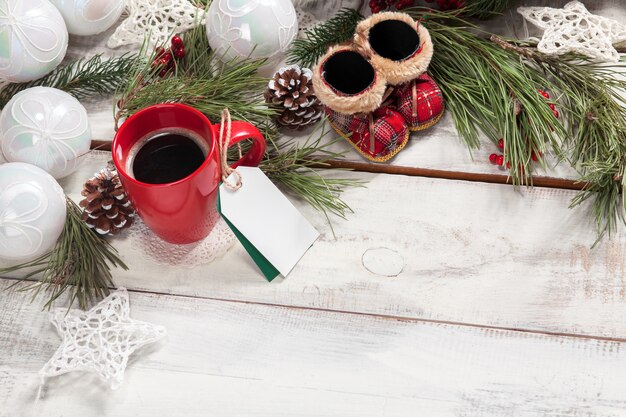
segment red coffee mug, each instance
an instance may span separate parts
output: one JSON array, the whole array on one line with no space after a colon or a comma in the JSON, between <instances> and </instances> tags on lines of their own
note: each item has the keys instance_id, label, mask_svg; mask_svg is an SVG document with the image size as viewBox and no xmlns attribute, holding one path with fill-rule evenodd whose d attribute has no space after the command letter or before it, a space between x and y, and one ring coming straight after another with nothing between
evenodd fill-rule
<instances>
[{"instance_id":1,"label":"red coffee mug","mask_svg":"<svg viewBox=\"0 0 626 417\"><path fill-rule=\"evenodd\" d=\"M222 176L218 142L220 126L214 125L198 110L182 104L160 104L145 108L128 118L122 125L115 136L112 147L113 160L124 188L140 217L153 232L164 240L172 243L183 244L196 242L206 237L211 231L219 217L217 210L218 187ZM156 131L181 128L192 131L205 141L208 151L205 161L196 171L184 178L174 182L163 184L153 184L141 182L133 178L126 170L130 151L139 140ZM230 145L251 138L253 142L250 151L232 166L258 166L264 156L266 145L263 135L257 128L247 122L233 121Z\"/></svg>"}]
</instances>

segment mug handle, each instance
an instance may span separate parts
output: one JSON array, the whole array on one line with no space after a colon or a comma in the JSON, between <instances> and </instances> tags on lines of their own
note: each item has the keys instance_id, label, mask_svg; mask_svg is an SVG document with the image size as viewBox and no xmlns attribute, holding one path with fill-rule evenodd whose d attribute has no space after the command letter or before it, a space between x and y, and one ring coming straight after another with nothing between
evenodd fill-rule
<instances>
[{"instance_id":1,"label":"mug handle","mask_svg":"<svg viewBox=\"0 0 626 417\"><path fill-rule=\"evenodd\" d=\"M256 127L249 123L240 121L231 121L231 137L229 146L235 145L237 143L249 139L253 140L252 146L248 152L238 161L231 165L232 168L236 168L239 166L258 166L262 160L264 156L266 148L266 142L263 135ZM220 125L213 125L214 137L219 139Z\"/></svg>"}]
</instances>

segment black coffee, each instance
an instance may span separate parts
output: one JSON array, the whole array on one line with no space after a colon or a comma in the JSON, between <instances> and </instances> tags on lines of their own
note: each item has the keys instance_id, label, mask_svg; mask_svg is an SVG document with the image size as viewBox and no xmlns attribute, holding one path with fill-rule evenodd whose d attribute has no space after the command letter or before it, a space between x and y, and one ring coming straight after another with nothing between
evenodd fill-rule
<instances>
[{"instance_id":1,"label":"black coffee","mask_svg":"<svg viewBox=\"0 0 626 417\"><path fill-rule=\"evenodd\" d=\"M189 136L176 132L162 132L140 142L140 146L132 160L132 172L135 179L144 183L159 184L170 183L183 179L197 170L205 160L205 155L201 147Z\"/></svg>"}]
</instances>

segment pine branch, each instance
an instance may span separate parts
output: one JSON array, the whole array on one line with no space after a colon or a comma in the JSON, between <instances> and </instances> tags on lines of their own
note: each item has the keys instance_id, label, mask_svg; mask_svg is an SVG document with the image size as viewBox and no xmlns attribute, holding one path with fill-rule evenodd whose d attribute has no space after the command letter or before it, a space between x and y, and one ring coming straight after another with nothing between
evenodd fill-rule
<instances>
[{"instance_id":1,"label":"pine branch","mask_svg":"<svg viewBox=\"0 0 626 417\"><path fill-rule=\"evenodd\" d=\"M288 54L288 63L296 63L303 67L311 68L323 54L327 51L330 46L344 42L352 38L354 34L357 23L363 18L356 9L342 9L331 19L305 32L305 39L297 39L293 42L290 50Z\"/></svg>"},{"instance_id":2,"label":"pine branch","mask_svg":"<svg viewBox=\"0 0 626 417\"><path fill-rule=\"evenodd\" d=\"M510 164L510 174L515 184L532 184L533 169L532 154L545 153L549 148L558 152L560 142L566 136L566 130L554 115L545 99L538 93L538 89L556 90L556 85L537 69L525 64L516 52L504 49L479 35L476 27L452 14L423 9L413 9L409 12L416 18L424 18L436 48L429 71L442 89L447 107L454 119L457 130L470 149L480 147L479 136L481 132L496 144L502 137L505 143L504 154L505 164Z\"/></svg>"},{"instance_id":3,"label":"pine branch","mask_svg":"<svg viewBox=\"0 0 626 417\"><path fill-rule=\"evenodd\" d=\"M427 24L436 47L430 70L444 92L446 103L461 136L470 148L480 146L478 136L481 131L495 143L501 136L505 139L504 157L511 165L511 175L517 184L532 183L531 155L551 148L556 155L569 161L581 174L580 180L590 184L572 202L572 207L592 199L592 210L598 227L598 241L605 235L615 231L619 222L625 220L623 187L626 168L626 101L619 92L626 90L626 83L618 79L617 74L626 70L626 62L610 66L594 64L582 56L553 57L542 54L529 44L509 41L487 33L481 32L469 23L449 14L427 11ZM561 114L561 119L554 118L545 102L537 93L537 89L549 90ZM422 16L424 11L412 10L416 17ZM515 116L516 110L522 110L519 116Z\"/></svg>"},{"instance_id":4,"label":"pine branch","mask_svg":"<svg viewBox=\"0 0 626 417\"><path fill-rule=\"evenodd\" d=\"M111 271L111 266L128 269L118 256L117 251L105 240L93 232L81 218L81 209L71 200L66 197L67 207L67 215L64 229L59 239L51 252L35 260L8 268L0 269L0 274L9 273L24 270L30 271L21 279L26 280L41 274L41 281L27 284L19 289L25 291L34 289L33 299L41 290L50 291L51 295L44 308L50 308L56 299L66 292L70 292L70 307L77 300L80 307L85 309L93 302L106 296L113 285Z\"/></svg>"},{"instance_id":5,"label":"pine branch","mask_svg":"<svg viewBox=\"0 0 626 417\"><path fill-rule=\"evenodd\" d=\"M78 99L112 93L125 81L136 63L137 56L130 53L117 57L102 61L102 55L96 55L91 58L77 60L57 69L40 79L25 83L14 83L6 85L0 92L0 108L3 108L14 95L25 89L37 86L53 87L69 93Z\"/></svg>"},{"instance_id":6,"label":"pine branch","mask_svg":"<svg viewBox=\"0 0 626 417\"><path fill-rule=\"evenodd\" d=\"M340 179L328 178L321 175L318 168L327 165L328 161L340 159L344 157L344 152L335 152L330 149L335 142L343 139L325 140L329 132L323 123L320 128L316 129L302 144L300 140L292 138L276 141L274 136L270 136L270 140L268 156L261 164L261 169L275 182L283 185L296 196L304 200L316 209L324 213L329 221L329 212L344 219L347 212L353 212L349 206L339 198L346 187L362 186L362 182L349 179Z\"/></svg>"},{"instance_id":7,"label":"pine branch","mask_svg":"<svg viewBox=\"0 0 626 417\"><path fill-rule=\"evenodd\" d=\"M510 42L492 35L492 40L504 49L515 51L521 57L527 60L527 64L539 69L546 77L554 81L557 86L568 130L562 145L562 153L575 168L582 174L581 181L587 182L589 186L578 194L570 206L576 206L590 199L592 200L592 211L596 221L598 232L596 244L606 235L611 235L617 228L619 221L625 222L625 208L623 190L626 165L626 100L621 93L626 90L626 82L620 80L618 76L626 71L626 63L609 65L592 63L587 57L576 55L557 57L550 56L540 53L535 46L525 42Z\"/></svg>"},{"instance_id":8,"label":"pine branch","mask_svg":"<svg viewBox=\"0 0 626 417\"><path fill-rule=\"evenodd\" d=\"M481 19L488 19L504 12L510 5L513 0L475 0L467 2L469 3L462 11L463 16L474 17Z\"/></svg>"}]
</instances>

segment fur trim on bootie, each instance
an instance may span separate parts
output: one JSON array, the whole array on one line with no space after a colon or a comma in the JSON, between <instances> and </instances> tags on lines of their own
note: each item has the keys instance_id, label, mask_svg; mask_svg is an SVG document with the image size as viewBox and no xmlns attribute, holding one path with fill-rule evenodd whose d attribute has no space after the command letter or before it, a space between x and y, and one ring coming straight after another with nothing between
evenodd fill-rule
<instances>
[{"instance_id":1,"label":"fur trim on bootie","mask_svg":"<svg viewBox=\"0 0 626 417\"><path fill-rule=\"evenodd\" d=\"M359 23L355 35L355 43L362 53L367 56L378 74L386 78L388 83L392 85L397 85L405 83L414 79L426 72L434 51L431 38L427 29L405 13L393 12L384 12L375 14Z\"/></svg>"},{"instance_id":2,"label":"fur trim on bootie","mask_svg":"<svg viewBox=\"0 0 626 417\"><path fill-rule=\"evenodd\" d=\"M362 56L356 48L352 46L339 45L330 48L326 54L320 59L318 64L313 71L313 83L316 95L324 105L337 112L349 115L360 113L366 113L374 111L381 105L386 89L387 81L385 77L377 72L366 58Z\"/></svg>"}]
</instances>

